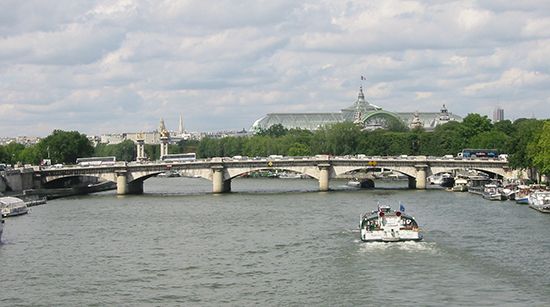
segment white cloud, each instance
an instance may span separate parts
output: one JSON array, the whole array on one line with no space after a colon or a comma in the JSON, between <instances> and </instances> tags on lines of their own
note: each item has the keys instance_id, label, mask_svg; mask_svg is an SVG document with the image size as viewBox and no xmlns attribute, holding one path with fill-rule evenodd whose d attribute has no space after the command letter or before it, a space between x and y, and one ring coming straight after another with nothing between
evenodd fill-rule
<instances>
[{"instance_id":1,"label":"white cloud","mask_svg":"<svg viewBox=\"0 0 550 307\"><path fill-rule=\"evenodd\" d=\"M535 87L550 84L550 76L536 71L527 71L516 68L512 68L504 72L503 72L499 79L492 81L475 83L466 87L463 91L468 95L475 95L481 92L488 91L506 93L515 89L527 87Z\"/></svg>"},{"instance_id":2,"label":"white cloud","mask_svg":"<svg viewBox=\"0 0 550 307\"><path fill-rule=\"evenodd\" d=\"M549 87L550 65L547 58L550 53L550 2L542 0L508 1L402 1L256 0L207 2L196 0L175 1L117 0L59 0L56 5L36 0L22 1L4 0L0 12L0 126L3 135L44 135L56 128L93 133L134 131L157 127L160 116L175 125L179 114L183 114L187 129L205 131L248 128L254 120L269 112L332 112L351 105L356 98L361 76L368 78L363 84L370 102L392 111L437 111L444 102L453 113L487 112L499 103L510 118L529 117L535 108L539 117L550 118Z\"/></svg>"}]
</instances>

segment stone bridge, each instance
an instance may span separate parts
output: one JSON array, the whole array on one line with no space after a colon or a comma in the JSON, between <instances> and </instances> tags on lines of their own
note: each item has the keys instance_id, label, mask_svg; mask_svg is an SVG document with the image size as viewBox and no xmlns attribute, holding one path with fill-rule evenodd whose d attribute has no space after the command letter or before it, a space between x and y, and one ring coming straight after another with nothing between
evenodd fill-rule
<instances>
[{"instance_id":1,"label":"stone bridge","mask_svg":"<svg viewBox=\"0 0 550 307\"><path fill-rule=\"evenodd\" d=\"M135 162L118 162L114 165L90 167L71 166L60 168L41 169L35 172L42 185L64 178L79 176L91 176L100 178L104 180L117 182L117 194L143 194L143 181L149 178L168 171L176 171L183 175L204 178L212 181L214 193L230 192L231 188L231 180L241 175L260 170L277 170L290 171L307 175L318 180L320 191L328 191L330 179L351 172L366 169L378 169L382 168L399 172L409 177L409 188L425 189L427 177L434 174L462 169L476 170L491 174L496 177L511 178L511 171L506 160L492 159L471 159L417 156L384 157L376 156L370 157L362 155L354 156L335 156L319 155L312 157L289 157L245 159L217 158L174 163L160 162L143 163Z\"/></svg>"}]
</instances>

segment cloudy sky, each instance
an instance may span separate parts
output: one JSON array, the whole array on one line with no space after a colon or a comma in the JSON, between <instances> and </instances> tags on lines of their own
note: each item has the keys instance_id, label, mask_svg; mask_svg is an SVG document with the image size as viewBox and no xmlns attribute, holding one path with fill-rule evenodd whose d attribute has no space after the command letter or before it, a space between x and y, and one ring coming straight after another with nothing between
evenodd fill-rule
<instances>
[{"instance_id":1,"label":"cloudy sky","mask_svg":"<svg viewBox=\"0 0 550 307\"><path fill-rule=\"evenodd\" d=\"M500 106L509 120L524 117L550 118L550 0L496 0L462 1L427 0L409 1L385 0L142 0L112 0L102 1L80 0L1 0L0 5L0 136L32 135L45 137L54 129L75 130L88 134L119 132L148 131L157 129L160 118L164 118L169 129L176 129L180 114L188 131L207 131L248 129L255 120L270 112L335 112L354 103L362 75L368 101L390 111L438 111L443 103L454 113L462 116L475 112L491 117L495 107Z\"/></svg>"}]
</instances>

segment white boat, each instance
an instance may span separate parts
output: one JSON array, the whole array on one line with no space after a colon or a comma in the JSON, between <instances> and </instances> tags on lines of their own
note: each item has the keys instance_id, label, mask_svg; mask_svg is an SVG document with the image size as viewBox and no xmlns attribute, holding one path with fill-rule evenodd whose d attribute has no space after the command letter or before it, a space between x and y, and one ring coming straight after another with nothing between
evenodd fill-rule
<instances>
[{"instance_id":1,"label":"white boat","mask_svg":"<svg viewBox=\"0 0 550 307\"><path fill-rule=\"evenodd\" d=\"M0 197L0 212L3 217L7 217L21 215L28 213L28 208L24 201L18 198L14 197Z\"/></svg>"},{"instance_id":2,"label":"white boat","mask_svg":"<svg viewBox=\"0 0 550 307\"><path fill-rule=\"evenodd\" d=\"M449 179L453 178L451 174L447 173L443 173L439 174L435 174L428 177L427 180L431 185L441 185L447 182L449 182Z\"/></svg>"},{"instance_id":3,"label":"white boat","mask_svg":"<svg viewBox=\"0 0 550 307\"><path fill-rule=\"evenodd\" d=\"M348 186L358 188L374 188L374 181L371 179L361 179L356 178L349 180L347 183Z\"/></svg>"},{"instance_id":4,"label":"white boat","mask_svg":"<svg viewBox=\"0 0 550 307\"><path fill-rule=\"evenodd\" d=\"M528 198L529 204L530 207L541 212L546 213L550 213L550 192L548 191L536 191L532 193L531 193Z\"/></svg>"},{"instance_id":5,"label":"white boat","mask_svg":"<svg viewBox=\"0 0 550 307\"><path fill-rule=\"evenodd\" d=\"M507 198L502 192L501 188L494 184L486 184L482 193L482 197L485 199L492 200L500 200L498 201L506 200Z\"/></svg>"},{"instance_id":6,"label":"white boat","mask_svg":"<svg viewBox=\"0 0 550 307\"><path fill-rule=\"evenodd\" d=\"M468 191L468 182L466 178L461 177L457 177L452 188L452 191L457 192L464 192Z\"/></svg>"},{"instance_id":7,"label":"white boat","mask_svg":"<svg viewBox=\"0 0 550 307\"><path fill-rule=\"evenodd\" d=\"M481 195L483 194L484 188L485 185L490 183L491 182L490 178L483 176L469 176L468 179L468 192Z\"/></svg>"},{"instance_id":8,"label":"white boat","mask_svg":"<svg viewBox=\"0 0 550 307\"><path fill-rule=\"evenodd\" d=\"M530 190L529 186L521 185L519 186L518 186L516 191L515 192L515 202L518 204L524 205L528 205L529 203L529 194L532 193L531 188Z\"/></svg>"},{"instance_id":9,"label":"white boat","mask_svg":"<svg viewBox=\"0 0 550 307\"><path fill-rule=\"evenodd\" d=\"M379 206L377 210L363 214L360 218L360 230L361 240L365 242L385 242L408 241L417 241L422 240L423 236L414 217L408 215L404 213L404 208L401 204L399 211L391 210L390 206Z\"/></svg>"},{"instance_id":10,"label":"white boat","mask_svg":"<svg viewBox=\"0 0 550 307\"><path fill-rule=\"evenodd\" d=\"M299 179L303 178L302 174L298 173L290 172L281 172L283 173L279 173L279 177L277 178L284 179Z\"/></svg>"}]
</instances>

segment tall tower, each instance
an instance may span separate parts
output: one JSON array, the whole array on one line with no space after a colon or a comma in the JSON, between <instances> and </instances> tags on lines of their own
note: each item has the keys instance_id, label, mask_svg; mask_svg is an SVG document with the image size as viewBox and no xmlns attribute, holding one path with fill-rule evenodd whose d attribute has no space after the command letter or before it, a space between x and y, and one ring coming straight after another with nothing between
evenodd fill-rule
<instances>
[{"instance_id":1,"label":"tall tower","mask_svg":"<svg viewBox=\"0 0 550 307\"><path fill-rule=\"evenodd\" d=\"M498 107L494 109L493 116L493 122L495 123L504 120L504 110L502 108Z\"/></svg>"},{"instance_id":2,"label":"tall tower","mask_svg":"<svg viewBox=\"0 0 550 307\"><path fill-rule=\"evenodd\" d=\"M183 120L182 116L180 114L179 120L178 133L180 136L184 133L184 129Z\"/></svg>"}]
</instances>

